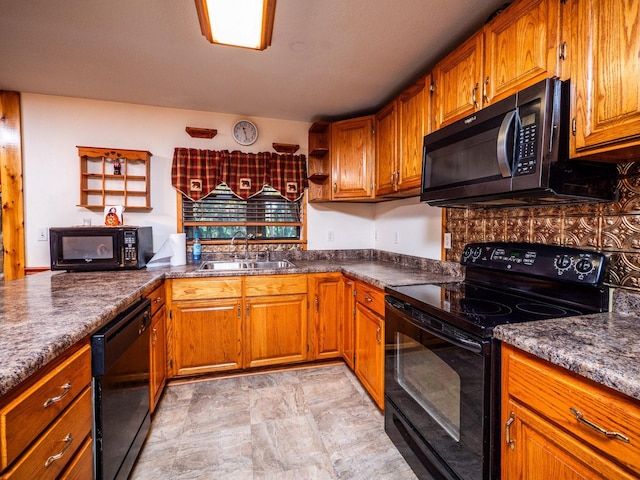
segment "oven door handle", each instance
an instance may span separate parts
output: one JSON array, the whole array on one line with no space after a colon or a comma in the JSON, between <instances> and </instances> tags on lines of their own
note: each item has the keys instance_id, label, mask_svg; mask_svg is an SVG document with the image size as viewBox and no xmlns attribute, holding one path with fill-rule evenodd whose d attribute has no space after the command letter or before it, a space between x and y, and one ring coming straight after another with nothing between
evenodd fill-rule
<instances>
[{"instance_id":1,"label":"oven door handle","mask_svg":"<svg viewBox=\"0 0 640 480\"><path fill-rule=\"evenodd\" d=\"M396 310L399 315L416 327L454 345L477 354L482 354L483 350L483 343L469 339L462 338L445 333L432 328L425 324L416 320L396 306L387 301L387 306L392 309Z\"/></svg>"}]
</instances>

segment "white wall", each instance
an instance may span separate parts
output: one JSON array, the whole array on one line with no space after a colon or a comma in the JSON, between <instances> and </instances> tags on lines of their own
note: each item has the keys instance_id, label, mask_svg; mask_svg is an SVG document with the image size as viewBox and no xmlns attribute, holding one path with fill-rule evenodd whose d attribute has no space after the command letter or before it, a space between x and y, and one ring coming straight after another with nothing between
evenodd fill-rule
<instances>
[{"instance_id":1,"label":"white wall","mask_svg":"<svg viewBox=\"0 0 640 480\"><path fill-rule=\"evenodd\" d=\"M442 209L429 206L420 202L418 197L376 204L375 227L375 249L433 259L441 259L441 251Z\"/></svg>"},{"instance_id":2,"label":"white wall","mask_svg":"<svg viewBox=\"0 0 640 480\"><path fill-rule=\"evenodd\" d=\"M273 142L301 145L298 153L306 155L309 123L266 118L251 118L259 128L259 140L251 147L240 147L231 138L231 126L243 115L233 115L23 93L21 98L24 172L26 267L45 267L49 265L48 242L37 241L38 230L56 226L79 225L84 218L91 218L94 224L102 224L102 215L76 206L79 201L79 162L76 146L107 147L150 151L153 155L151 162L151 203L153 210L149 213L125 212L125 222L134 225L151 225L154 231L154 251L177 229L176 195L170 180L171 165L174 147L239 150L248 152L271 151ZM417 204L416 198L379 204L310 204L307 210L308 248L312 250L374 248L432 258L440 258L440 210ZM186 126L213 128L219 131L214 139L193 139L185 131ZM400 241L396 245L394 235L398 230ZM333 232L333 241L329 240L329 231Z\"/></svg>"}]
</instances>

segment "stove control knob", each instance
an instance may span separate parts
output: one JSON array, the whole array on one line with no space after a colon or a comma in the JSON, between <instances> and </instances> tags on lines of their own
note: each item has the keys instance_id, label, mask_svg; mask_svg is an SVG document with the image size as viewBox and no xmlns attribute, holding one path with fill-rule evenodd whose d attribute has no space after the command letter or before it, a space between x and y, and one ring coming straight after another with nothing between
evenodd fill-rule
<instances>
[{"instance_id":1,"label":"stove control knob","mask_svg":"<svg viewBox=\"0 0 640 480\"><path fill-rule=\"evenodd\" d=\"M462 260L464 261L468 260L471 255L472 251L472 249L470 246L466 246L463 251L462 254Z\"/></svg>"},{"instance_id":2,"label":"stove control knob","mask_svg":"<svg viewBox=\"0 0 640 480\"><path fill-rule=\"evenodd\" d=\"M570 256L566 255L562 255L557 257L556 256L555 265L556 269L562 271L566 270L570 267L572 263L572 259Z\"/></svg>"},{"instance_id":3,"label":"stove control knob","mask_svg":"<svg viewBox=\"0 0 640 480\"><path fill-rule=\"evenodd\" d=\"M586 258L582 258L584 259L581 259L576 263L575 268L576 272L581 275L586 275L592 272L595 268L595 266L591 260Z\"/></svg>"},{"instance_id":4,"label":"stove control knob","mask_svg":"<svg viewBox=\"0 0 640 480\"><path fill-rule=\"evenodd\" d=\"M482 251L481 247L477 247L473 250L472 257L474 259L475 259L479 258L482 252Z\"/></svg>"}]
</instances>

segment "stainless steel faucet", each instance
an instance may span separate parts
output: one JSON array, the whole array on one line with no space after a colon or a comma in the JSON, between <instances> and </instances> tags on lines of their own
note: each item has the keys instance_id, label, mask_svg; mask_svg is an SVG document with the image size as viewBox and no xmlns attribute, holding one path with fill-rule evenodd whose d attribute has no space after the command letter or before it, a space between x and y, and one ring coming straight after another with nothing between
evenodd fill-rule
<instances>
[{"instance_id":1,"label":"stainless steel faucet","mask_svg":"<svg viewBox=\"0 0 640 480\"><path fill-rule=\"evenodd\" d=\"M247 234L243 231L242 230L238 230L232 235L231 239L231 243L230 245L233 249L235 239L240 236L244 237L245 241L245 251L244 260L248 259L248 243L249 239L255 237L251 234ZM234 252L234 258L237 258L237 256Z\"/></svg>"}]
</instances>

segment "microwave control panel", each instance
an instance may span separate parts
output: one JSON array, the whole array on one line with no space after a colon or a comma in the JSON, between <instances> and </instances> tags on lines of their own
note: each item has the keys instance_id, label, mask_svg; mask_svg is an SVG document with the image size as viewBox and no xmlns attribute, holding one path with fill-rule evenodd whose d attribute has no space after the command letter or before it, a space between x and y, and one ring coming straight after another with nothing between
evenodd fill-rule
<instances>
[{"instance_id":1,"label":"microwave control panel","mask_svg":"<svg viewBox=\"0 0 640 480\"><path fill-rule=\"evenodd\" d=\"M535 172L536 166L536 150L538 137L536 117L535 112L521 117L521 127L519 130L518 140L515 176L530 174Z\"/></svg>"},{"instance_id":2,"label":"microwave control panel","mask_svg":"<svg viewBox=\"0 0 640 480\"><path fill-rule=\"evenodd\" d=\"M135 231L130 230L126 230L123 232L124 242L124 260L125 264L133 263L137 263L137 236Z\"/></svg>"}]
</instances>

